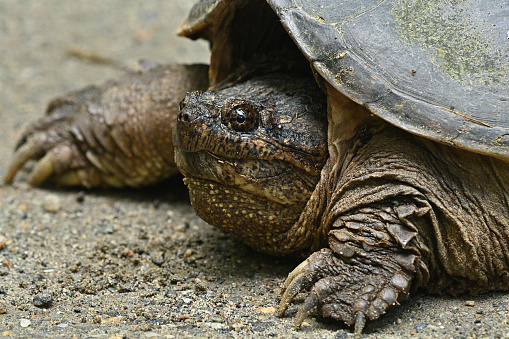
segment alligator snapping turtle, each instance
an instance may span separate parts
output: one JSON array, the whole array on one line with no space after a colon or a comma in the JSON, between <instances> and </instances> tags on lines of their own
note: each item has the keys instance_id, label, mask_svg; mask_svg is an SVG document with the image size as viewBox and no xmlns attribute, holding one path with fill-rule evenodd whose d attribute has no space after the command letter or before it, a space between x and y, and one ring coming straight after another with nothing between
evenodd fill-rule
<instances>
[{"instance_id":1,"label":"alligator snapping turtle","mask_svg":"<svg viewBox=\"0 0 509 339\"><path fill-rule=\"evenodd\" d=\"M50 103L47 116L26 129L5 179L8 183L28 159L38 160L29 180L35 185L50 179L61 185L112 186L152 184L176 172L170 131L173 125L176 163L189 187L192 203L199 215L217 227L227 230L258 250L279 255L310 255L285 281L279 309L280 316L299 292L308 293L296 316L297 327L312 310L353 325L359 335L367 319L375 319L417 288L433 293L474 293L509 289L509 190L509 91L509 47L504 26L508 11L493 3L466 1L364 1L344 3L316 1L262 0L239 1L199 1L181 27L181 35L211 41L211 66L143 66L141 71L128 74L121 80L69 94ZM180 101L186 91L209 89L205 92L190 92Z\"/></svg>"}]
</instances>

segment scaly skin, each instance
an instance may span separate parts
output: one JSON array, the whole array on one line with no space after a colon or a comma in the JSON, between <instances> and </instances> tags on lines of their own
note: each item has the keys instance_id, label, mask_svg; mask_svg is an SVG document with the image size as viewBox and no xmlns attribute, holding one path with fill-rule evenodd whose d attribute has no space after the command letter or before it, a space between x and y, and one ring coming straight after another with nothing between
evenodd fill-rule
<instances>
[{"instance_id":1,"label":"scaly skin","mask_svg":"<svg viewBox=\"0 0 509 339\"><path fill-rule=\"evenodd\" d=\"M257 250L279 255L311 255L291 273L284 285L278 312L281 316L300 292L308 293L305 302L299 308L295 323L297 328L309 313L314 312L353 324L358 338L366 321L375 319L417 289L435 293L476 293L509 289L509 163L439 144L410 134L370 116L365 110L335 92L328 92L329 125L325 119L325 98L311 79L294 75L275 74L251 79L228 88L202 93L192 92L183 100L173 136L176 149L176 161L188 184L193 205L200 216L217 227L231 232ZM32 176L36 184L48 177L47 163L57 183L79 183L90 186L117 183L135 185L145 183L146 162L164 158L172 169L173 162L168 160L171 148L167 133L176 113L163 124L156 118L141 119L155 103L168 104L169 96L164 79L155 74L147 95L143 86L131 88L145 76L138 74L122 86L107 84L101 89L89 88L50 104L49 115L28 130L7 177L9 182L18 168L29 158L42 158ZM130 108L115 98L127 98L141 105L142 115L128 115ZM105 163L110 158L125 165L117 172ZM110 117L110 107L123 108L119 111ZM148 174L149 183L159 175ZM139 137L155 137L149 142ZM163 108L161 116L169 113Z\"/></svg>"},{"instance_id":2,"label":"scaly skin","mask_svg":"<svg viewBox=\"0 0 509 339\"><path fill-rule=\"evenodd\" d=\"M279 312L281 316L299 292L308 292L308 297L296 316L297 327L312 310L355 326L355 333L359 337L366 319L375 319L417 289L422 289L431 293L476 294L494 290L509 290L509 211L508 206L509 164L496 159L439 144L414 136L381 122L375 122L373 126L367 125L357 137L345 155L345 160L338 172L331 172L326 180L334 183L334 189L323 193L329 204L322 218L321 238L326 240L325 248L314 253L289 276L283 288Z\"/></svg>"},{"instance_id":3,"label":"scaly skin","mask_svg":"<svg viewBox=\"0 0 509 339\"><path fill-rule=\"evenodd\" d=\"M310 77L292 77L280 74L255 78L224 90L188 94L182 104L182 109L175 127L174 137L176 149L176 161L190 191L191 202L199 216L214 226L232 233L257 250L273 254L294 254L308 249L298 244L290 246L293 233L289 230L295 226L319 179L321 169L327 158L326 135L326 116L325 97Z\"/></svg>"},{"instance_id":4,"label":"scaly skin","mask_svg":"<svg viewBox=\"0 0 509 339\"><path fill-rule=\"evenodd\" d=\"M138 72L130 72L118 81L110 81L98 87L93 86L61 96L50 103L44 117L27 128L18 145L12 161L4 179L5 183L11 183L18 170L29 160L37 160L36 164L29 177L29 182L33 185L39 185L46 181L53 181L60 186L83 186L87 187L108 186L120 187L125 186L135 187L152 184L177 173L171 136L171 131L178 112L180 101L188 90L206 89L208 85L208 67L204 65L184 66L180 65L155 66L151 65Z\"/></svg>"},{"instance_id":5,"label":"scaly skin","mask_svg":"<svg viewBox=\"0 0 509 339\"><path fill-rule=\"evenodd\" d=\"M268 215L278 220L272 205L278 198L265 192L279 185L268 182L258 186L251 185L259 173L274 172L274 168L288 166L274 155L273 142L264 143L266 139L255 131L236 133L229 124L231 112L230 103L247 101L249 106L265 100L267 91L257 90L263 86L249 82L220 92L189 95L176 125L175 137L177 164L187 179L193 204L198 214L213 225L231 232L256 249L273 254L302 254L309 250L316 251L292 272L284 285L278 312L281 317L300 291L309 294L295 317L297 328L311 311L355 325L355 334L359 337L366 321L376 319L397 303L419 288L434 293L477 293L508 289L509 217L508 200L509 164L489 157L438 144L410 134L366 114L363 108L349 101L328 102L335 119L329 127L329 137L336 137L328 145L335 155L328 160L314 192L308 191L308 204L292 204L295 214L300 208L301 214L283 226L268 222ZM330 133L338 121L349 128L348 133ZM294 177L278 175L278 183L299 184ZM293 149L286 148L292 164L307 162L292 156ZM298 117L297 107L293 105L292 114ZM298 129L301 125L293 121L292 128ZM283 211L288 211L288 206L276 206ZM242 212L255 218L242 218ZM267 153L271 162L264 163Z\"/></svg>"}]
</instances>

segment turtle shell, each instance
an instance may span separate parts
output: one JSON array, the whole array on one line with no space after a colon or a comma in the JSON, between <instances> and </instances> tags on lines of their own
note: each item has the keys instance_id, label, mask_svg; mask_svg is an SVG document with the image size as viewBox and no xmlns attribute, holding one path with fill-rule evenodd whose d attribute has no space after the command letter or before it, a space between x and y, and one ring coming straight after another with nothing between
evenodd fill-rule
<instances>
[{"instance_id":1,"label":"turtle shell","mask_svg":"<svg viewBox=\"0 0 509 339\"><path fill-rule=\"evenodd\" d=\"M321 76L343 94L362 105L381 118L407 131L439 142L509 160L509 23L509 6L495 1L463 0L367 0L325 1L267 0L270 5L295 43ZM227 15L216 15L220 12L235 15L235 10L224 10L246 5L247 1L223 1L201 1L201 21L195 14L189 17L185 36L204 37L214 42L214 38L205 36L201 27L224 19ZM260 25L259 20L242 20L246 27ZM252 0L248 2L262 5L260 0Z\"/></svg>"}]
</instances>

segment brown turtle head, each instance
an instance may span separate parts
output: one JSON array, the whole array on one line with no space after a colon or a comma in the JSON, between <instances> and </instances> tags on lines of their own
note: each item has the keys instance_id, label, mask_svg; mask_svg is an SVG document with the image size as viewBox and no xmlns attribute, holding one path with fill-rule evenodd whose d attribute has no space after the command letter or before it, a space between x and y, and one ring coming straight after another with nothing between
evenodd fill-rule
<instances>
[{"instance_id":1,"label":"brown turtle head","mask_svg":"<svg viewBox=\"0 0 509 339\"><path fill-rule=\"evenodd\" d=\"M327 132L326 99L314 81L306 77L298 78L277 74L255 78L219 91L189 93L181 103L181 110L173 133L176 150L176 162L190 191L191 201L198 215L209 223L221 229L232 233L246 243L259 250L274 254L283 254L280 244L285 240L285 234L298 219L319 179L320 171L327 158Z\"/></svg>"}]
</instances>

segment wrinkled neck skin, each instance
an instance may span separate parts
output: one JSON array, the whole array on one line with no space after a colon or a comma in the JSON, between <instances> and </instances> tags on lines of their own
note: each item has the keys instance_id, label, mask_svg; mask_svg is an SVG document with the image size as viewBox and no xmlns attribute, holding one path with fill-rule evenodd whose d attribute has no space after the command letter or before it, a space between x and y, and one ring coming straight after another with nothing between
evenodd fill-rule
<instances>
[{"instance_id":1,"label":"wrinkled neck skin","mask_svg":"<svg viewBox=\"0 0 509 339\"><path fill-rule=\"evenodd\" d=\"M253 78L240 84L217 91L188 94L181 104L181 109L173 135L176 148L176 162L189 188L192 205L199 216L212 225L231 233L244 242L260 251L275 255L294 255L308 248L313 239L313 234L306 235L308 217L301 212L315 202L312 194L321 177L321 170L328 157L327 140L326 98L310 76L273 74Z\"/></svg>"},{"instance_id":2,"label":"wrinkled neck skin","mask_svg":"<svg viewBox=\"0 0 509 339\"><path fill-rule=\"evenodd\" d=\"M327 245L327 234L331 226L325 215L326 209L330 204L333 193L341 177L343 164L348 161L348 151L357 138L360 131L370 121L380 121L368 109L354 102L343 95L327 82L317 79L327 96L328 136L328 148L329 158L323 169L318 183L298 222L295 226L296 232L306 232L302 240L293 238L297 241L305 241L305 244L299 244L303 249L307 244L309 253L314 252Z\"/></svg>"}]
</instances>

